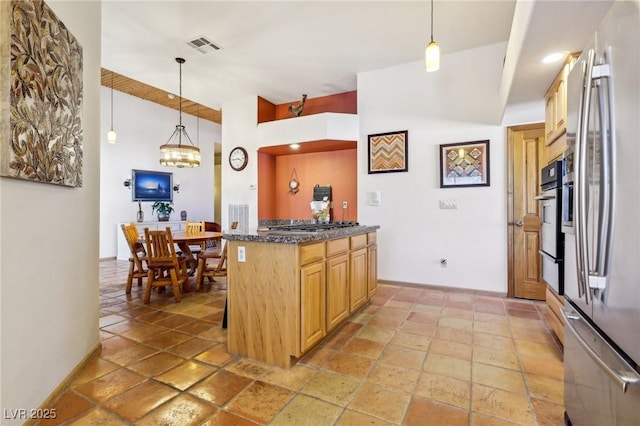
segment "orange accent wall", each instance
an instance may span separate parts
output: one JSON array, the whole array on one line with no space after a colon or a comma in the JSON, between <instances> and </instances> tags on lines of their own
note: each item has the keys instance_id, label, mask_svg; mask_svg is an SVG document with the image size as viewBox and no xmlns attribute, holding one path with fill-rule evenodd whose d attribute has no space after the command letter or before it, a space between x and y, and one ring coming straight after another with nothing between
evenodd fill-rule
<instances>
[{"instance_id":1,"label":"orange accent wall","mask_svg":"<svg viewBox=\"0 0 640 426\"><path fill-rule=\"evenodd\" d=\"M309 115L327 112L357 114L357 91L352 91L328 96L313 98L307 98L303 111L301 116ZM275 120L284 119L295 117L288 111L289 105L298 103L301 100L300 99L285 104L275 105Z\"/></svg>"},{"instance_id":2,"label":"orange accent wall","mask_svg":"<svg viewBox=\"0 0 640 426\"><path fill-rule=\"evenodd\" d=\"M313 195L313 188L315 184L332 186L332 195L334 204L332 220L357 220L357 149L289 155L274 157L267 154L259 154L258 159L259 190L258 199L258 220L275 219L311 219L310 203ZM294 195L289 195L288 186L294 167L300 184L300 191ZM270 170L272 159L275 163L274 179L268 179L272 174ZM343 212L342 205L343 201L347 201L349 207Z\"/></svg>"},{"instance_id":3,"label":"orange accent wall","mask_svg":"<svg viewBox=\"0 0 640 426\"><path fill-rule=\"evenodd\" d=\"M258 152L258 218L276 218L275 199L275 185L274 185L276 174L276 157Z\"/></svg>"},{"instance_id":4,"label":"orange accent wall","mask_svg":"<svg viewBox=\"0 0 640 426\"><path fill-rule=\"evenodd\" d=\"M268 101L261 97L258 97L258 118L257 116L258 123L261 123L270 121L274 121L276 118L276 105Z\"/></svg>"}]
</instances>

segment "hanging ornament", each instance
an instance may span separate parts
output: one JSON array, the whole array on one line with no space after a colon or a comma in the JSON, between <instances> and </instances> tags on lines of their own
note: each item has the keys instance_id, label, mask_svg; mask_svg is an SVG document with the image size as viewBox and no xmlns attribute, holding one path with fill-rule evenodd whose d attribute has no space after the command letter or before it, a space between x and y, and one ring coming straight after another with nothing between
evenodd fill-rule
<instances>
[{"instance_id":1,"label":"hanging ornament","mask_svg":"<svg viewBox=\"0 0 640 426\"><path fill-rule=\"evenodd\" d=\"M291 175L289 183L289 194L291 195L295 195L299 190L299 183L297 175L295 168L294 168Z\"/></svg>"}]
</instances>

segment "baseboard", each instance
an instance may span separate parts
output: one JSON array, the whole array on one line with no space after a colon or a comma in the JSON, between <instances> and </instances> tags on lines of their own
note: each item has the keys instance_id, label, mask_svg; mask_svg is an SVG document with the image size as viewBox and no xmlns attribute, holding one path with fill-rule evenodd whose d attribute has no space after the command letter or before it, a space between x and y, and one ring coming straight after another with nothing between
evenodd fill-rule
<instances>
[{"instance_id":1,"label":"baseboard","mask_svg":"<svg viewBox=\"0 0 640 426\"><path fill-rule=\"evenodd\" d=\"M67 376L45 400L41 405L37 411L41 411L48 408L52 408L53 404L57 399L70 385L84 367L100 355L102 347L100 341ZM37 424L43 420L41 419L28 419L22 426L32 426Z\"/></svg>"},{"instance_id":2,"label":"baseboard","mask_svg":"<svg viewBox=\"0 0 640 426\"><path fill-rule=\"evenodd\" d=\"M116 260L116 256L111 256L113 257L109 257L101 258L99 260L100 262L107 261L109 261Z\"/></svg>"},{"instance_id":3,"label":"baseboard","mask_svg":"<svg viewBox=\"0 0 640 426\"><path fill-rule=\"evenodd\" d=\"M446 291L451 291L468 294L482 296L506 298L507 294L506 292L497 292L485 290L480 290L438 285L406 282L389 280L378 279L378 284L383 284L395 286L411 288L430 289Z\"/></svg>"}]
</instances>

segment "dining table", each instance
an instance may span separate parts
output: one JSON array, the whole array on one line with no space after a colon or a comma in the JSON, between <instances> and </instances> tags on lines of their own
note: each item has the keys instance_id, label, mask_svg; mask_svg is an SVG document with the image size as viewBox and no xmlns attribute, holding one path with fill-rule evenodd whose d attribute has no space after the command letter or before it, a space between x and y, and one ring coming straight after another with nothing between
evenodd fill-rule
<instances>
[{"instance_id":1,"label":"dining table","mask_svg":"<svg viewBox=\"0 0 640 426\"><path fill-rule=\"evenodd\" d=\"M172 236L174 243L177 244L183 254L186 258L190 277L196 273L198 261L190 247L192 245L198 245L204 242L215 240L222 240L222 232L216 232L208 231L196 233L181 231L173 231Z\"/></svg>"}]
</instances>

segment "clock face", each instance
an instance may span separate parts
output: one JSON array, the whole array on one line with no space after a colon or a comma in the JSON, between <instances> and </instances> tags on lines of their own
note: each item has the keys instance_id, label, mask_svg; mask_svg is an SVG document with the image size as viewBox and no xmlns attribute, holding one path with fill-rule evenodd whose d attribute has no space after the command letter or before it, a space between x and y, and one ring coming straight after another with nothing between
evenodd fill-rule
<instances>
[{"instance_id":1,"label":"clock face","mask_svg":"<svg viewBox=\"0 0 640 426\"><path fill-rule=\"evenodd\" d=\"M240 147L235 147L231 152L229 156L229 161L230 165L234 170L238 171L243 170L246 166L248 161L248 157L247 152L244 148Z\"/></svg>"}]
</instances>

